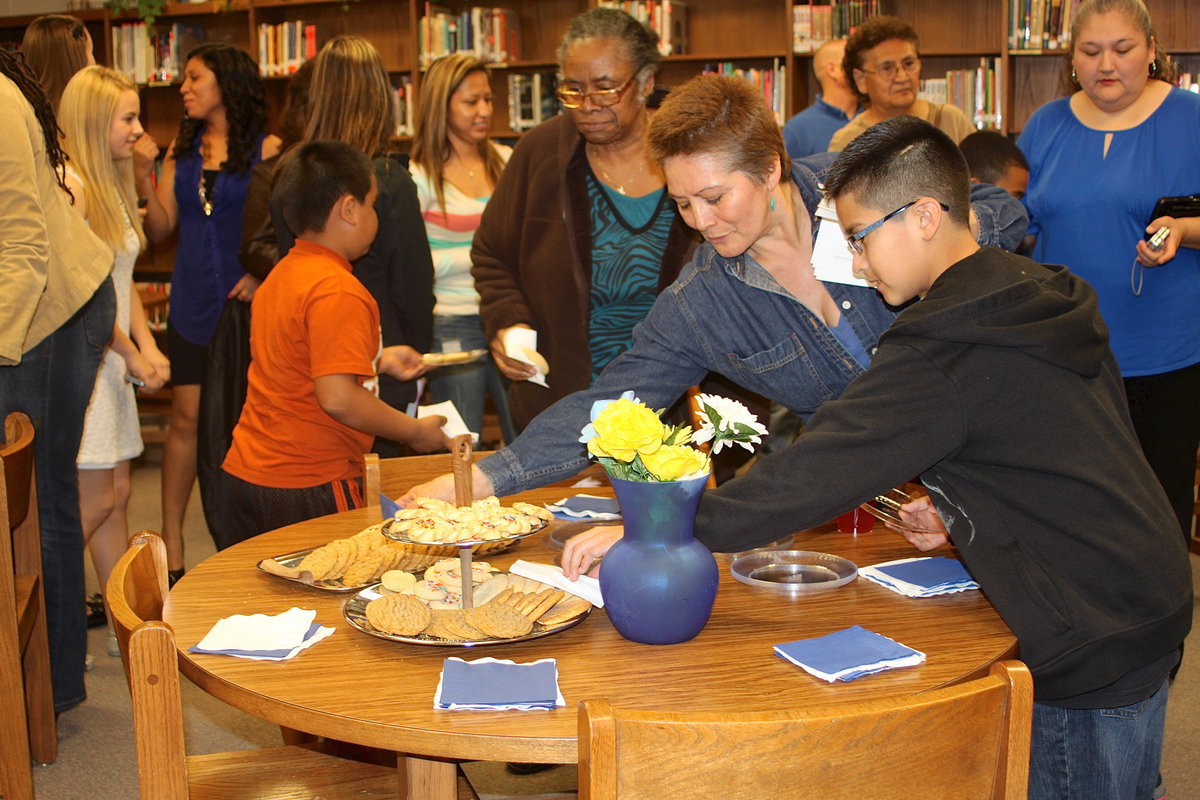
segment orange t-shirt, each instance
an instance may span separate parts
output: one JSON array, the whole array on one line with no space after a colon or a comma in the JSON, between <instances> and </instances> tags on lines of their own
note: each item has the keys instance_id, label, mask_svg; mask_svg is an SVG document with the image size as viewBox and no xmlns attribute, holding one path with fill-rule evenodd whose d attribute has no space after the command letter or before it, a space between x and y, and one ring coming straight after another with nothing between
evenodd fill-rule
<instances>
[{"instance_id":1,"label":"orange t-shirt","mask_svg":"<svg viewBox=\"0 0 1200 800\"><path fill-rule=\"evenodd\" d=\"M382 350L378 304L351 272L351 265L337 253L310 241L297 239L292 249L272 270L253 297L247 397L222 468L246 482L274 488L305 488L361 476L361 458L373 443L373 436L338 423L319 406L315 394L314 378L344 373L359 376L360 384L377 393L376 362Z\"/></svg>"}]
</instances>

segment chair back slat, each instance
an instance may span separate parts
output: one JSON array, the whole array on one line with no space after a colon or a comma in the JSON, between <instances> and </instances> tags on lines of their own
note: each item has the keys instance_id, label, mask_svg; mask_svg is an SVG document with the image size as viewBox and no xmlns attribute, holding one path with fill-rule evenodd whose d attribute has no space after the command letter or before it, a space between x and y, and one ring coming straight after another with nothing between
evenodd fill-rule
<instances>
[{"instance_id":1,"label":"chair back slat","mask_svg":"<svg viewBox=\"0 0 1200 800\"><path fill-rule=\"evenodd\" d=\"M700 796L718 786L733 796L759 796L843 798L882 797L902 784L904 796L995 798L1009 800L1026 797L1032 705L1032 682L1027 669L1018 662L1003 662L984 678L918 695L762 714L639 712L613 709L607 701L585 701L580 719L580 797L592 800L632 800L670 796Z\"/></svg>"},{"instance_id":2,"label":"chair back slat","mask_svg":"<svg viewBox=\"0 0 1200 800\"><path fill-rule=\"evenodd\" d=\"M364 457L364 490L365 502L368 507L379 507L379 493L397 500L415 486L453 471L453 459L448 453L381 459L375 453L366 453ZM479 451L472 454L473 462L492 454L493 451Z\"/></svg>"}]
</instances>

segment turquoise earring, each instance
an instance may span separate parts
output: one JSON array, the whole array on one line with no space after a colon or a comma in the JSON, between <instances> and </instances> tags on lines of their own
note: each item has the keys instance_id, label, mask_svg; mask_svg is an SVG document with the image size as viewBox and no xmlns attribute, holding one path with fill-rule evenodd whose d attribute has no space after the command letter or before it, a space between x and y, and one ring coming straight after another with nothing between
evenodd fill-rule
<instances>
[{"instance_id":1,"label":"turquoise earring","mask_svg":"<svg viewBox=\"0 0 1200 800\"><path fill-rule=\"evenodd\" d=\"M775 200L773 196L773 194L770 198L770 202L769 206L771 211L775 211Z\"/></svg>"}]
</instances>

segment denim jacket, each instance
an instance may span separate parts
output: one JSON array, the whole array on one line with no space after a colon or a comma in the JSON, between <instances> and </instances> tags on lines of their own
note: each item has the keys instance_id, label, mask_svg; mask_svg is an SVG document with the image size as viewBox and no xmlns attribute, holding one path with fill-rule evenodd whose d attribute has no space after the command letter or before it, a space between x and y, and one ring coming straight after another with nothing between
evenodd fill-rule
<instances>
[{"instance_id":1,"label":"denim jacket","mask_svg":"<svg viewBox=\"0 0 1200 800\"><path fill-rule=\"evenodd\" d=\"M511 494L568 477L588 465L585 447L577 441L595 400L615 398L630 389L650 408L667 408L712 370L806 418L826 401L838 396L863 369L822 321L797 300L747 254L725 259L704 243L673 284L661 293L646 318L635 328L631 348L611 362L591 388L568 395L538 415L512 444L477 463L499 495ZM1024 234L1026 221L1022 206L1001 189L985 185L973 190L981 244L1014 247ZM836 283L824 285L869 353L895 317L873 289ZM815 211L821 195L817 171L833 161L827 153L793 162L792 177L815 224Z\"/></svg>"}]
</instances>

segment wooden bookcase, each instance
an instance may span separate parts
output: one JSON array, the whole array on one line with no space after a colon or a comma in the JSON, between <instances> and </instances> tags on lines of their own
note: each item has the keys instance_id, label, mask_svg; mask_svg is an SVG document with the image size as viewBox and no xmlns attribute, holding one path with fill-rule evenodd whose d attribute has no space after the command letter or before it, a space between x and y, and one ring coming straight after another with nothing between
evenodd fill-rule
<instances>
[{"instance_id":1,"label":"wooden bookcase","mask_svg":"<svg viewBox=\"0 0 1200 800\"><path fill-rule=\"evenodd\" d=\"M1064 51L1009 50L1009 0L884 0L882 10L906 20L918 31L925 76L930 77L952 69L974 68L982 57L997 59L1003 75L1002 130L1015 135L1038 106L1060 95ZM257 26L299 19L316 25L320 44L338 34L359 34L373 41L393 75L409 80L419 94L418 24L430 6L423 0L212 0L168 5L158 19L163 25L177 22L204 27L208 42L227 42L257 55ZM812 55L792 53L792 10L801 0L687 0L687 53L665 57L657 82L665 88L680 84L713 63L731 61L747 67L766 68L777 62L783 65L787 83L785 117L809 106L818 90L811 71ZM492 68L496 112L492 134L505 139L521 135L508 129L508 74L554 70L557 47L570 18L595 4L595 0L496 0L497 4L514 11L519 22L520 59ZM1200 72L1200 4L1170 0L1146 0L1164 46L1187 71ZM150 85L143 88L143 123L165 149L177 131L181 108L177 85ZM100 63L110 62L114 28L136 17L95 8L74 13L88 25ZM138 268L143 273L170 273L173 245L154 247ZM0 19L0 42L19 42L33 15ZM284 97L285 78L265 78L269 117L276 122ZM479 3L464 0L437 2L436 7L456 13Z\"/></svg>"}]
</instances>

